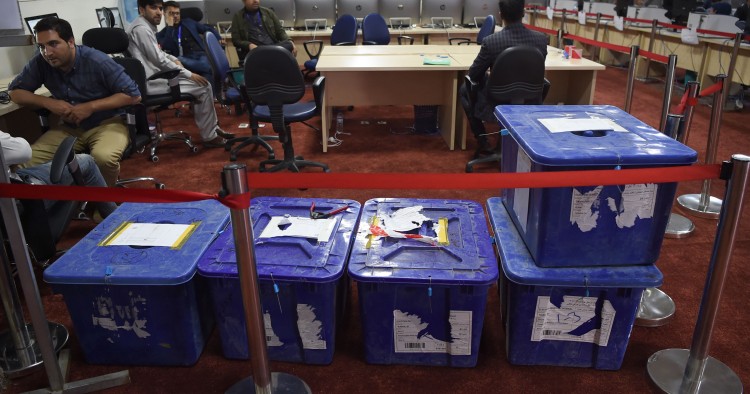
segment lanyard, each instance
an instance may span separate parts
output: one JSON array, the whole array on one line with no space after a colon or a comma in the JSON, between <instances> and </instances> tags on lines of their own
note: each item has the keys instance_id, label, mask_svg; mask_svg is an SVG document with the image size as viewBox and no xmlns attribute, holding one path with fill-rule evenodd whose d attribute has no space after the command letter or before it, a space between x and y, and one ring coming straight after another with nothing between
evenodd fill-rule
<instances>
[{"instance_id":1,"label":"lanyard","mask_svg":"<svg viewBox=\"0 0 750 394\"><path fill-rule=\"evenodd\" d=\"M179 57L182 57L183 55L183 51L181 39L182 33L181 35L182 29L181 25L179 26L178 27L178 32L177 36L178 44Z\"/></svg>"}]
</instances>

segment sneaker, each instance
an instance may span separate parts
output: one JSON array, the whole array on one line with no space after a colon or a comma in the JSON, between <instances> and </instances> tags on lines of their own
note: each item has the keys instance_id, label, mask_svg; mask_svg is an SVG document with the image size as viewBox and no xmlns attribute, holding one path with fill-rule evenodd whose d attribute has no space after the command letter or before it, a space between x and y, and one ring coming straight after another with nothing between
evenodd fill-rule
<instances>
[{"instance_id":1,"label":"sneaker","mask_svg":"<svg viewBox=\"0 0 750 394\"><path fill-rule=\"evenodd\" d=\"M204 148L222 148L226 146L227 140L220 136L218 136L213 139L208 141L203 141L202 145L203 144Z\"/></svg>"},{"instance_id":2,"label":"sneaker","mask_svg":"<svg viewBox=\"0 0 750 394\"><path fill-rule=\"evenodd\" d=\"M218 136L226 139L230 139L235 138L235 134L226 132L219 128L216 128L216 132Z\"/></svg>"}]
</instances>

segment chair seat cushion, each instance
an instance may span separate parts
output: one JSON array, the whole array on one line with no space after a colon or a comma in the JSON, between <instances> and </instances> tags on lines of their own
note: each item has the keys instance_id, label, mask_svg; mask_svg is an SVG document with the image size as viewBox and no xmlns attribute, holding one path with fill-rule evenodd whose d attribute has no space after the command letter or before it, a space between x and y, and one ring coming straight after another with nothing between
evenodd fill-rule
<instances>
[{"instance_id":1,"label":"chair seat cushion","mask_svg":"<svg viewBox=\"0 0 750 394\"><path fill-rule=\"evenodd\" d=\"M315 101L308 102L299 102L297 103L284 105L283 110L285 121L286 123L304 121L309 119L316 115L316 108ZM263 121L270 122L271 120L270 108L267 106L256 106L254 109L253 114L258 120Z\"/></svg>"},{"instance_id":2,"label":"chair seat cushion","mask_svg":"<svg viewBox=\"0 0 750 394\"><path fill-rule=\"evenodd\" d=\"M304 62L304 66L306 70L315 71L318 59L311 59Z\"/></svg>"},{"instance_id":3,"label":"chair seat cushion","mask_svg":"<svg viewBox=\"0 0 750 394\"><path fill-rule=\"evenodd\" d=\"M179 100L174 100L172 94L168 93L164 94L148 95L142 98L142 104L148 107L169 105L175 102L186 101L195 101L195 97L191 95L186 93L182 93Z\"/></svg>"},{"instance_id":4,"label":"chair seat cushion","mask_svg":"<svg viewBox=\"0 0 750 394\"><path fill-rule=\"evenodd\" d=\"M235 88L228 88L226 92L226 97L228 101L233 102L239 101L241 100L241 96L239 91Z\"/></svg>"}]
</instances>

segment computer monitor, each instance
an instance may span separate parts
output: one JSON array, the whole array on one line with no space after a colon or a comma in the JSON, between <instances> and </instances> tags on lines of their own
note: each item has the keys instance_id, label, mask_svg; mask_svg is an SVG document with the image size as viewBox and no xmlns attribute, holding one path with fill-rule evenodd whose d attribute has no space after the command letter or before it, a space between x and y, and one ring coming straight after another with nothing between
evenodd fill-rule
<instances>
[{"instance_id":1,"label":"computer monitor","mask_svg":"<svg viewBox=\"0 0 750 394\"><path fill-rule=\"evenodd\" d=\"M666 16L677 24L685 24L690 17L690 13L696 12L696 9L703 7L703 2L699 0L669 0L663 2L664 8L670 11Z\"/></svg>"},{"instance_id":2,"label":"computer monitor","mask_svg":"<svg viewBox=\"0 0 750 394\"><path fill-rule=\"evenodd\" d=\"M596 14L601 13L602 15L615 16L616 14L615 8L615 4L611 3L591 2L592 3L587 3L588 7L584 6L584 10L588 13Z\"/></svg>"},{"instance_id":3,"label":"computer monitor","mask_svg":"<svg viewBox=\"0 0 750 394\"><path fill-rule=\"evenodd\" d=\"M296 19L295 26L304 28L310 30L330 28L334 24L336 17L335 0L295 0L295 5Z\"/></svg>"},{"instance_id":4,"label":"computer monitor","mask_svg":"<svg viewBox=\"0 0 750 394\"><path fill-rule=\"evenodd\" d=\"M34 26L41 20L48 17L58 17L57 13L50 13L48 14L39 15L37 16L25 17L24 20L26 23L30 33L34 36Z\"/></svg>"},{"instance_id":5,"label":"computer monitor","mask_svg":"<svg viewBox=\"0 0 750 394\"><path fill-rule=\"evenodd\" d=\"M419 23L420 9L420 0L379 0L378 5L379 11L387 23L391 24L392 21L395 28L402 28L407 23L414 24Z\"/></svg>"},{"instance_id":6,"label":"computer monitor","mask_svg":"<svg viewBox=\"0 0 750 394\"><path fill-rule=\"evenodd\" d=\"M422 8L421 21L422 25L427 24L445 28L450 27L454 24L459 24L462 20L462 15L464 0L423 0Z\"/></svg>"},{"instance_id":7,"label":"computer monitor","mask_svg":"<svg viewBox=\"0 0 750 394\"><path fill-rule=\"evenodd\" d=\"M358 19L362 19L367 15L371 13L379 13L378 0L338 0L338 9L337 13L338 17L345 15L351 15Z\"/></svg>"},{"instance_id":8,"label":"computer monitor","mask_svg":"<svg viewBox=\"0 0 750 394\"><path fill-rule=\"evenodd\" d=\"M272 9L284 27L290 28L295 26L295 0L262 0L260 4L265 7ZM243 3L237 2L241 4Z\"/></svg>"},{"instance_id":9,"label":"computer monitor","mask_svg":"<svg viewBox=\"0 0 750 394\"><path fill-rule=\"evenodd\" d=\"M218 22L231 21L234 15L243 8L243 3L238 0L206 0L204 3L204 22L215 25Z\"/></svg>"},{"instance_id":10,"label":"computer monitor","mask_svg":"<svg viewBox=\"0 0 750 394\"><path fill-rule=\"evenodd\" d=\"M115 7L104 7L95 10L100 27L108 27L123 28L123 24L120 13L119 8Z\"/></svg>"},{"instance_id":11,"label":"computer monitor","mask_svg":"<svg viewBox=\"0 0 750 394\"><path fill-rule=\"evenodd\" d=\"M7 37L20 36L24 36L23 20L18 2L12 1L10 2L3 2L0 6L0 12L2 12L3 16L0 20L0 36Z\"/></svg>"},{"instance_id":12,"label":"computer monitor","mask_svg":"<svg viewBox=\"0 0 750 394\"><path fill-rule=\"evenodd\" d=\"M551 7L555 10L572 10L577 11L578 9L578 2L575 0L553 0L555 1L551 1Z\"/></svg>"},{"instance_id":13,"label":"computer monitor","mask_svg":"<svg viewBox=\"0 0 750 394\"><path fill-rule=\"evenodd\" d=\"M499 19L499 1L495 0L467 0L464 6L462 24L466 26L481 27L481 24L486 16L492 14L496 20Z\"/></svg>"}]
</instances>

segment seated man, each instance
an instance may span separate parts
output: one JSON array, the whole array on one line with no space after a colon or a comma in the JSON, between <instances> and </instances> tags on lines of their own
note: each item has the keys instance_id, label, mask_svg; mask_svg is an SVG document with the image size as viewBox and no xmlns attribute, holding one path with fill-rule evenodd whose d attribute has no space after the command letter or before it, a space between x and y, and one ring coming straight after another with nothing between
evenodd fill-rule
<instances>
[{"instance_id":1,"label":"seated man","mask_svg":"<svg viewBox=\"0 0 750 394\"><path fill-rule=\"evenodd\" d=\"M233 44L237 50L240 61L242 62L249 51L261 45L276 45L281 46L289 50L296 56L297 51L293 42L288 36L277 16L271 9L260 6L260 0L243 0L244 8L233 15L231 35Z\"/></svg>"},{"instance_id":2,"label":"seated man","mask_svg":"<svg viewBox=\"0 0 750 394\"><path fill-rule=\"evenodd\" d=\"M7 133L0 130L0 142L5 163L12 169L18 165L26 162L32 158L32 148L24 138L14 137ZM38 184L52 184L50 177L51 161L37 165L18 169L11 173L11 177L17 177L25 183ZM107 186L93 158L85 153L76 155L80 170L86 186L103 187ZM96 208L102 218L105 218L117 208L116 204L109 202L96 202ZM73 178L69 171L63 171L61 180L59 184L68 186L74 184ZM46 210L53 209L55 201L44 200Z\"/></svg>"},{"instance_id":3,"label":"seated man","mask_svg":"<svg viewBox=\"0 0 750 394\"><path fill-rule=\"evenodd\" d=\"M724 15L731 15L732 11L732 5L721 0L710 0L706 2L705 1L704 5L706 9L709 14Z\"/></svg>"},{"instance_id":4,"label":"seated man","mask_svg":"<svg viewBox=\"0 0 750 394\"><path fill-rule=\"evenodd\" d=\"M478 143L478 147L475 157L487 154L493 154L493 150L489 144L482 119L492 119L493 107L486 102L486 95L484 91L484 81L486 72L490 69L496 58L499 54L509 47L522 45L536 47L546 58L548 38L545 34L526 29L521 21L524 15L524 0L500 0L499 6L504 28L485 38L482 43L481 48L467 75L476 83L482 86L477 96L476 106L472 108L468 105L470 101L468 97L469 93L464 85L461 86L459 94L472 131Z\"/></svg>"},{"instance_id":5,"label":"seated man","mask_svg":"<svg viewBox=\"0 0 750 394\"><path fill-rule=\"evenodd\" d=\"M77 136L76 151L88 150L96 162L108 186L114 186L118 177L121 157L129 142L129 131L123 119L124 112L122 108L140 102L140 93L135 82L127 75L122 67L104 53L75 43L71 26L66 20L50 17L40 21L33 27L39 52L34 56L8 87L11 99L18 104L34 108L45 108L60 118L62 122L44 133L34 144L32 158L26 165L33 166L50 161L62 141L68 136ZM43 85L51 92L52 98L33 93Z\"/></svg>"},{"instance_id":6,"label":"seated man","mask_svg":"<svg viewBox=\"0 0 750 394\"><path fill-rule=\"evenodd\" d=\"M210 82L200 75L192 72L183 67L177 58L164 52L159 48L156 37L156 28L161 22L163 0L138 0L139 17L134 20L126 30L130 41L128 50L132 56L143 63L147 77L161 71L180 69L179 81L181 92L192 95L197 99L194 103L195 121L203 141L203 146L207 148L224 147L228 138L234 138L233 134L225 132L218 127L218 120L214 106L212 90ZM152 93L169 93L168 81L160 79L148 82L148 91Z\"/></svg>"},{"instance_id":7,"label":"seated man","mask_svg":"<svg viewBox=\"0 0 750 394\"><path fill-rule=\"evenodd\" d=\"M199 23L191 18L181 19L180 7L179 3L172 1L167 1L164 5L165 13L172 19L167 19L167 26L157 34L157 39L162 49L169 54L176 57L181 62L184 67L192 72L197 73L209 81L213 80L212 71L207 57L205 43L201 35L208 31L212 32L218 39L220 36L216 30L207 25Z\"/></svg>"}]
</instances>

